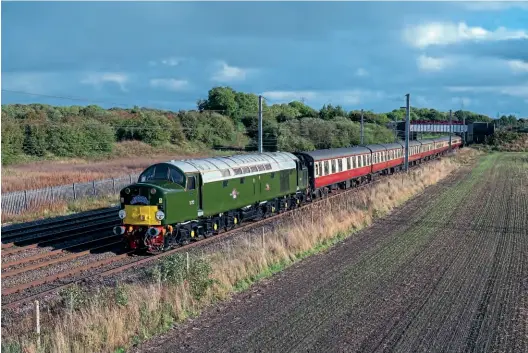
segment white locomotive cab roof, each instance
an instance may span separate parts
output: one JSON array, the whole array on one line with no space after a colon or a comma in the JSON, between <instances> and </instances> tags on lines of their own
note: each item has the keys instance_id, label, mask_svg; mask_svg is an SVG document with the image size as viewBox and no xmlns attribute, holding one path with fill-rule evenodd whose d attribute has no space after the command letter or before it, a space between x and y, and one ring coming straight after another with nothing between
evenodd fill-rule
<instances>
[{"instance_id":1,"label":"white locomotive cab roof","mask_svg":"<svg viewBox=\"0 0 528 353\"><path fill-rule=\"evenodd\" d=\"M166 163L173 165L181 170L185 173L200 173L204 184L212 182L230 179L234 177L241 177L255 175L264 172L273 172L288 169L294 169L296 166L297 157L291 153L287 152L267 152L259 154L252 154L236 155L224 157L215 157L194 159L178 160L172 160Z\"/></svg>"}]
</instances>

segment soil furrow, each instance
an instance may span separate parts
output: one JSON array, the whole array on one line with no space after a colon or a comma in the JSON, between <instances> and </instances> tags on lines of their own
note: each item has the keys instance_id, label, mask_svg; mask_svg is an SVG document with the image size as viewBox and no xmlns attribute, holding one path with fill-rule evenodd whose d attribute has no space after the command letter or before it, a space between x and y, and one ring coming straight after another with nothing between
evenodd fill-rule
<instances>
[{"instance_id":1,"label":"soil furrow","mask_svg":"<svg viewBox=\"0 0 528 353\"><path fill-rule=\"evenodd\" d=\"M139 346L142 352L198 352L209 351L254 352L344 352L457 352L526 351L528 343L528 195L526 183L528 163L520 161L520 154L491 154L483 157L472 171L460 171L450 179L428 189L388 216L322 254L308 258L277 275L256 285L247 292L238 294L229 302L219 304L196 319L179 326L158 340Z\"/></svg>"}]
</instances>

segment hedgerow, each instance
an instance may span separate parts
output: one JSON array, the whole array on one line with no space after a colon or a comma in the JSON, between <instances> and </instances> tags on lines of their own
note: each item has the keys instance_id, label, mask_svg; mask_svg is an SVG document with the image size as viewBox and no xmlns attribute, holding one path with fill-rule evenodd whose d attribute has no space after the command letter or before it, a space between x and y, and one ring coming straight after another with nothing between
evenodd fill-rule
<instances>
[{"instance_id":1,"label":"hedgerow","mask_svg":"<svg viewBox=\"0 0 528 353\"><path fill-rule=\"evenodd\" d=\"M16 104L2 105L2 164L15 163L25 156L32 156L37 159L48 156L71 157L110 155L116 142L135 140L157 147L170 144L185 148L214 148L218 146L256 149L258 132L257 115L258 95L238 92L229 87L215 87L208 92L208 97L197 102L198 110L175 112L136 107L129 109L113 108L105 109L96 105L59 107L42 104ZM347 112L340 106L324 105L319 111L297 101L286 104L267 105L264 100L263 107L263 148L268 151L281 151L308 150L340 147L360 144L360 126L361 112L356 110ZM386 126L386 122L404 119L404 110L396 109L388 113L364 112L364 143L394 142L394 135ZM431 109L422 108L412 110L411 119L446 120L448 114ZM454 113L455 120L478 121L492 121L489 117L465 111L458 111Z\"/></svg>"}]
</instances>

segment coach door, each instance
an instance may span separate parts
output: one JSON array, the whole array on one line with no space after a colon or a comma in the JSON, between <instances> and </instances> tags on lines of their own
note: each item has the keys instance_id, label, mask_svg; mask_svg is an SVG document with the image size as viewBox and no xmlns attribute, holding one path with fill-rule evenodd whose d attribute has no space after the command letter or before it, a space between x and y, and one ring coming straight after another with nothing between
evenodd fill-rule
<instances>
[{"instance_id":1,"label":"coach door","mask_svg":"<svg viewBox=\"0 0 528 353\"><path fill-rule=\"evenodd\" d=\"M289 170L282 170L280 173L280 191L283 192L287 192L289 189Z\"/></svg>"}]
</instances>

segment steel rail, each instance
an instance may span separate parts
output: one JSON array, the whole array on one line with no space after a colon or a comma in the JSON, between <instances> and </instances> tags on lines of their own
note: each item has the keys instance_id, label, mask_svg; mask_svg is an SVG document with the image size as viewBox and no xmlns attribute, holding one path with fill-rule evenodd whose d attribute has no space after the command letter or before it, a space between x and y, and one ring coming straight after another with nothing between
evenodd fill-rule
<instances>
[{"instance_id":1,"label":"steel rail","mask_svg":"<svg viewBox=\"0 0 528 353\"><path fill-rule=\"evenodd\" d=\"M91 243L94 243L113 238L117 238L118 236L113 234L113 235L103 237L90 240L86 242L69 246L46 252L42 252L31 256L22 258L14 261L6 262L1 264L2 270L11 267L38 260L42 258L54 256L56 254L63 253L61 252L72 251L69 249L79 248L87 245ZM21 249L27 249L26 247ZM34 245L39 245L38 243Z\"/></svg>"},{"instance_id":2,"label":"steel rail","mask_svg":"<svg viewBox=\"0 0 528 353\"><path fill-rule=\"evenodd\" d=\"M97 227L101 225L112 224L119 222L117 215L106 215L95 219L87 219L82 223L74 223L50 229L35 229L35 231L23 233L8 237L8 239L3 238L2 241L8 241L9 243L4 243L4 247L1 249L6 249L15 246L22 246L18 244L30 243L36 241L41 241L44 239L48 239L61 234L78 231L83 229Z\"/></svg>"},{"instance_id":3,"label":"steel rail","mask_svg":"<svg viewBox=\"0 0 528 353\"><path fill-rule=\"evenodd\" d=\"M37 228L46 228L44 227L52 228L63 225L68 222L77 223L83 220L93 218L107 214L111 214L119 210L119 207L108 207L110 208L105 208L82 212L76 213L71 215L61 216L40 220L2 226L1 230L2 236L13 237L12 233L17 233L31 231Z\"/></svg>"},{"instance_id":4,"label":"steel rail","mask_svg":"<svg viewBox=\"0 0 528 353\"><path fill-rule=\"evenodd\" d=\"M114 246L123 242L120 240L118 241L103 245L76 253L71 253L65 256L54 258L44 262L4 272L2 272L1 277L2 279L14 276L18 274L27 272L46 267L55 264L78 258L90 254L94 250L99 250Z\"/></svg>"}]
</instances>

